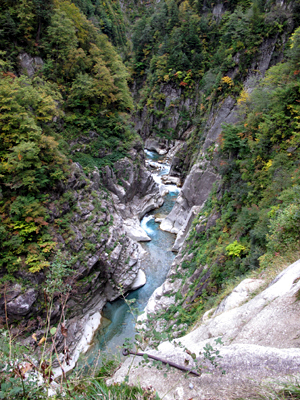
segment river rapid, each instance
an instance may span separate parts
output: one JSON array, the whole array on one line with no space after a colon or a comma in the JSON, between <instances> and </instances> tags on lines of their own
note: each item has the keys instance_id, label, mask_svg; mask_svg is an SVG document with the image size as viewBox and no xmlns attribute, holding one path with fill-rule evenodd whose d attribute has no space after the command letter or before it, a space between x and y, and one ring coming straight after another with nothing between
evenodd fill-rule
<instances>
[{"instance_id":1,"label":"river rapid","mask_svg":"<svg viewBox=\"0 0 300 400\"><path fill-rule=\"evenodd\" d=\"M150 242L141 243L146 253L141 264L147 278L146 284L137 290L133 291L126 295L126 299L134 301L131 306L135 311L133 315L124 299L120 298L112 302L108 302L105 306L102 312L102 322L100 328L95 336L93 344L85 355L85 363L95 366L101 365L101 360L114 356L121 357L121 348L126 338L133 340L136 333L135 326L135 319L138 313L142 312L146 306L148 301L155 289L162 285L165 280L171 265L175 257L171 250L175 239L175 235L163 231L159 229L159 223L155 222L155 218L163 218L170 212L174 205L180 189L175 185L166 185L169 192L164 198L164 202L163 206L146 214L141 221L141 226L151 238ZM153 174L153 178L157 183L161 184L161 176L169 173L169 165L158 162L164 158L153 152L145 151L147 162L158 167Z\"/></svg>"}]
</instances>

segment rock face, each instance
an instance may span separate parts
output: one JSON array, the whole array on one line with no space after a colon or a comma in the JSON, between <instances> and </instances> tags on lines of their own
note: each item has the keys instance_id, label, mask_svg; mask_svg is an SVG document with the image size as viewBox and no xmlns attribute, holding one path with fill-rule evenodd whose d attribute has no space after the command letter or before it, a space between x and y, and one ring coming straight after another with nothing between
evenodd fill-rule
<instances>
[{"instance_id":1,"label":"rock face","mask_svg":"<svg viewBox=\"0 0 300 400\"><path fill-rule=\"evenodd\" d=\"M7 310L8 314L16 316L25 316L30 310L32 306L35 302L37 298L39 292L35 289L29 289L23 294L18 295L16 298L7 302Z\"/></svg>"},{"instance_id":2,"label":"rock face","mask_svg":"<svg viewBox=\"0 0 300 400\"><path fill-rule=\"evenodd\" d=\"M72 270L64 280L64 285L69 285L72 289L66 297L60 289L53 294L53 305L51 315L51 324L57 322L63 312L66 317L65 326L68 333L66 338L61 334L57 336L57 350L63 352L65 344L73 355L73 365L81 351L87 347L100 323L100 312L107 301L112 301L127 291L135 289L145 284L147 278L141 268L141 261L145 253L138 241L151 240L139 225L139 219L147 212L163 203L158 186L144 165L143 156L134 148L129 157L115 163L114 171L107 167L101 175L96 168L89 176L85 175L80 165L74 163L68 181L60 184L50 196L48 220L52 235L60 247L62 265L75 256L71 264ZM8 319L20 320L30 332L40 332L40 339L43 335L43 328L38 321L45 319L44 291L45 273L32 274L21 271L19 277L30 282L25 288L18 284L7 288L5 301L3 295L0 300L0 316L5 317L4 304L6 300ZM34 341L30 336L26 341L33 345ZM27 322L34 316L34 322ZM68 230L64 229L67 224Z\"/></svg>"},{"instance_id":3,"label":"rock face","mask_svg":"<svg viewBox=\"0 0 300 400\"><path fill-rule=\"evenodd\" d=\"M222 302L212 317L208 318L187 335L172 342L165 342L159 345L158 349L155 353L162 358L174 361L184 362L182 346L187 349L186 358L189 366L194 367L193 363L188 359L187 355L195 352L198 361L202 366L206 366L211 375L203 374L199 377L189 377L185 380L182 373L176 371L164 378L165 369L159 371L138 365L139 359L130 357L114 375L112 382L119 382L123 380L130 365L129 383L135 383L140 382L141 386L152 385L161 397L165 395L164 399L205 399L212 398L216 400L235 399L241 396L246 399L253 399L259 385L267 379L277 381L288 377L288 375L298 373L300 352L299 323L300 311L297 296L300 290L300 260L281 272L267 289L249 300L249 294L264 283L259 280L245 280ZM209 361L199 354L207 344L211 344L214 348L219 350L222 358L216 358L219 365L216 369ZM221 337L225 346L216 345L215 340ZM221 374L220 369L226 371L225 375ZM181 349L176 346L180 341Z\"/></svg>"},{"instance_id":4,"label":"rock face","mask_svg":"<svg viewBox=\"0 0 300 400\"><path fill-rule=\"evenodd\" d=\"M166 132L173 132L173 137L182 140L187 138L189 133L189 129L191 126L191 122L186 120L183 115L186 115L187 111L191 115L195 114L197 107L198 98L192 99L186 96L183 89L177 85L169 83L162 83L160 87L160 93L164 98L158 103L154 105L154 111L163 111L160 116L157 116L148 109L146 105L134 117L135 126L136 130L146 142L145 146L146 148L155 150L157 138L153 137L152 132L158 130Z\"/></svg>"},{"instance_id":5,"label":"rock face","mask_svg":"<svg viewBox=\"0 0 300 400\"><path fill-rule=\"evenodd\" d=\"M44 63L43 60L39 57L31 57L29 54L25 53L21 53L18 58L19 58L20 66L21 73L27 75L31 77L42 67Z\"/></svg>"},{"instance_id":6,"label":"rock face","mask_svg":"<svg viewBox=\"0 0 300 400\"><path fill-rule=\"evenodd\" d=\"M186 224L187 220L190 220L189 224L191 224L190 218L188 218L189 214L194 206L202 207L210 193L213 185L218 180L218 175L215 171L214 168L207 163L196 163L193 167L190 173L187 177L181 191L171 212L161 224L160 229L177 234Z\"/></svg>"},{"instance_id":7,"label":"rock face","mask_svg":"<svg viewBox=\"0 0 300 400\"><path fill-rule=\"evenodd\" d=\"M153 179L151 174L142 163L142 161L136 151L137 150L132 150L132 160L125 158L115 163L113 171L110 167L106 166L102 176L102 180L105 186L115 195L114 199L114 203L123 218L131 218L136 215L140 220L148 211L157 208L163 204L163 200L160 194L158 186Z\"/></svg>"},{"instance_id":8,"label":"rock face","mask_svg":"<svg viewBox=\"0 0 300 400\"><path fill-rule=\"evenodd\" d=\"M196 216L195 209L192 212L192 208L196 206L201 208L207 199L213 187L213 185L217 183L220 178L216 170L217 161L213 157L207 157L207 151L210 146L216 146L215 143L222 130L222 123L232 123L236 122L238 118L237 113L236 100L229 95L224 101L214 107L208 116L207 122L203 132L205 138L201 152L198 156L198 161L192 167L184 182L181 193L177 199L175 205L170 213L162 223L161 229L177 234L180 232L173 251L177 251L182 244L188 232L187 226L191 226L192 220L192 216ZM175 155L175 159L172 163L171 170L176 176L180 170L181 159Z\"/></svg>"}]
</instances>

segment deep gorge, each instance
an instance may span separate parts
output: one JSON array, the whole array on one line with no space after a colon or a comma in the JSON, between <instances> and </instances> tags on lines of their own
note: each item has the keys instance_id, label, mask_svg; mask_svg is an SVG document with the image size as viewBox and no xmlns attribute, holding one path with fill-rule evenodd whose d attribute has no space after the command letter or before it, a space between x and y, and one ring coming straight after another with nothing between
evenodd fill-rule
<instances>
[{"instance_id":1,"label":"deep gorge","mask_svg":"<svg viewBox=\"0 0 300 400\"><path fill-rule=\"evenodd\" d=\"M141 264L147 280L145 285L127 295L125 300L134 300L132 313L123 297L105 305L102 314L103 318L107 319L103 328L100 328L94 339L94 343L91 348L87 353L88 363L92 363L100 351L100 362L102 357L101 353L104 353L104 357L120 356L122 347L126 338L133 338L137 332L135 329L135 321L138 312L142 312L146 306L149 299L155 289L162 285L166 278L172 262L175 257L171 250L174 242L174 235L164 232L159 229L159 223L155 221L157 214L161 218L169 213L172 209L177 196L180 189L175 185L164 185L162 189L170 191L164 197L164 204L155 210L146 214L141 221L141 226L152 240L142 244L146 254L142 257ZM153 170L154 179L158 181L162 185L160 177L166 175L169 170L169 165L157 162L159 159L163 162L162 156L160 156L156 153L148 151L146 154L149 160L157 163L157 167L158 171Z\"/></svg>"},{"instance_id":2,"label":"deep gorge","mask_svg":"<svg viewBox=\"0 0 300 400\"><path fill-rule=\"evenodd\" d=\"M207 366L217 386L205 374L197 381L184 384L176 373L168 382L161 372L154 373L137 365L129 380L126 369L130 360L125 362L109 383L128 381L153 386L163 397L167 384L170 398L187 399L223 398L216 386L222 387L227 399L234 399L245 383L247 398L257 398L247 378L275 379L295 373L297 368L298 340L297 327L299 235L299 79L300 17L298 1L233 1L213 3L205 0L117 1L77 1L2 0L0 4L0 158L0 311L3 346L0 350L5 365L11 365L11 338L16 338L42 362L45 356L58 375L73 368L80 354L87 350L104 316L113 322L96 333L102 351L107 340L114 349L128 335L137 347L192 365L190 355L222 337L224 341L223 363L229 374L222 381L211 365ZM126 308L120 296L126 295L144 278L142 270L146 270L148 284L127 296L136 298L139 311L147 307L142 320L147 328L136 336L134 325L130 320L116 343L108 331L118 331ZM173 190L167 196L157 176L157 159L166 160L170 167L162 182ZM1 398L15 398L5 384L15 377L1 374ZM188 352L175 350L173 339L183 340ZM244 354L246 364L240 368L237 362ZM267 369L255 369L266 359ZM94 355L87 353L90 364L94 363ZM74 391L80 400L84 391ZM277 316L276 324L271 321L272 313Z\"/></svg>"}]
</instances>

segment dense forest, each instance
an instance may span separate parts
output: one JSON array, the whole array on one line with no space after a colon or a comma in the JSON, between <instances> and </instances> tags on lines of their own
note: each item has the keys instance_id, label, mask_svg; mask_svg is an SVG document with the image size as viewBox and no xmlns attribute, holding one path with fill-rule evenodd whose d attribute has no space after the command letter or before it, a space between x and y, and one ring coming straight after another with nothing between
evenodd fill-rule
<instances>
[{"instance_id":1,"label":"dense forest","mask_svg":"<svg viewBox=\"0 0 300 400\"><path fill-rule=\"evenodd\" d=\"M59 252L58 235L69 235L68 219L49 221L51 197L55 193L67 197L62 188L69 178L74 164L79 165L88 177L96 167L101 173L107 165L112 168L125 157L130 157L132 148L150 136L168 141L185 140L185 146L177 155L180 160L180 177L184 180L196 162L209 162L219 177L200 214L195 218L182 252L190 255L182 264L184 282L189 282L188 293L177 292L175 304L162 315L163 320L186 324L183 333L200 318L227 286L257 271L266 270L275 263L282 264L299 259L300 225L300 121L300 4L298 0L280 4L265 0L232 0L217 3L207 0L118 1L114 0L0 0L0 218L0 281L3 294L9 284L20 283L20 270L33 275L47 270ZM205 131L211 113L229 97L236 103L236 122L222 125L222 131L216 142L204 149ZM272 47L270 67L264 75L255 69L257 58L263 57L266 44ZM169 100L166 91L173 89L178 96ZM149 129L134 129L142 119ZM194 273L200 270L196 280L190 280ZM173 125L174 115L178 116L178 124ZM83 399L81 387L76 395ZM185 107L187 98L193 106Z\"/></svg>"},{"instance_id":2,"label":"dense forest","mask_svg":"<svg viewBox=\"0 0 300 400\"><path fill-rule=\"evenodd\" d=\"M135 135L128 121L128 113L132 107L132 100L127 84L128 74L120 57L106 35L96 26L71 2L50 1L45 4L38 1L17 3L3 1L1 5L0 17L1 21L1 139L1 268L10 274L26 266L33 274L49 264L48 258L55 249L55 244L49 233L47 219L47 202L50 187L54 190L59 181L66 179L70 163L78 161L85 167L100 166L113 163L125 155ZM40 62L35 73L20 70L19 58L25 51ZM95 138L83 153L77 139L92 132ZM104 8L98 7L94 15L105 13ZM84 10L89 11L92 5L85 5Z\"/></svg>"}]
</instances>

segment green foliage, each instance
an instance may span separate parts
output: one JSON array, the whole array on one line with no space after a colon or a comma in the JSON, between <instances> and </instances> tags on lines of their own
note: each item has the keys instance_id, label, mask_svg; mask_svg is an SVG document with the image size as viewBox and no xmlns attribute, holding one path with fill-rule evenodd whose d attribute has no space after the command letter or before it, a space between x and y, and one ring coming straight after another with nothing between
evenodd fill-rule
<instances>
[{"instance_id":1,"label":"green foliage","mask_svg":"<svg viewBox=\"0 0 300 400\"><path fill-rule=\"evenodd\" d=\"M235 240L235 241L226 247L226 252L228 256L237 257L239 257L241 254L246 248Z\"/></svg>"},{"instance_id":2,"label":"green foliage","mask_svg":"<svg viewBox=\"0 0 300 400\"><path fill-rule=\"evenodd\" d=\"M220 351L216 348L214 348L211 344L207 343L203 349L204 350L203 352L204 358L208 360L215 368L219 368L223 375L224 374L227 372L224 370L222 370L221 366L220 368L218 362L222 356L220 355ZM223 345L222 339L221 338L217 338L216 340L215 338L215 344L218 345L218 344Z\"/></svg>"},{"instance_id":3,"label":"green foliage","mask_svg":"<svg viewBox=\"0 0 300 400\"><path fill-rule=\"evenodd\" d=\"M70 291L70 286L64 283L65 278L70 274L71 270L68 267L75 261L72 258L67 260L65 256L60 252L62 251L57 251L54 259L51 263L49 269L47 273L46 286L46 290L47 294L52 295L56 292L60 292L60 293L64 294Z\"/></svg>"},{"instance_id":4,"label":"green foliage","mask_svg":"<svg viewBox=\"0 0 300 400\"><path fill-rule=\"evenodd\" d=\"M67 165L65 157L58 149L58 144L54 138L43 133L44 124L51 121L53 117L59 115L55 102L61 98L50 85L38 78L31 80L25 77L15 78L3 76L0 80L0 107L1 111L0 124L0 134L2 141L0 153L2 161L0 168L0 175L2 183L2 197L0 201L1 213L1 251L3 256L0 265L7 267L8 272L13 272L22 265L27 265L30 271L35 272L50 264L46 261L47 255L56 245L47 233L47 213L44 205L46 198L38 192L48 187L64 177L67 170Z\"/></svg>"},{"instance_id":5,"label":"green foliage","mask_svg":"<svg viewBox=\"0 0 300 400\"><path fill-rule=\"evenodd\" d=\"M0 228L1 269L11 275L21 267L35 273L48 266L56 245L52 237L54 231L49 228L46 192L54 190L57 184L67 179L71 160L82 162L83 166L93 170L96 165L100 168L125 156L136 136L131 126L127 113L132 107L132 100L127 84L129 75L116 50L105 35L98 28L102 23L98 19L103 10L109 8L115 19L120 10L115 1L95 5L86 1L80 3L87 16L94 16L92 23L71 1L57 1L23 0L16 3L8 0L0 3L0 137L1 141L0 192L1 223ZM25 52L42 58L44 62L33 76L26 77L27 71L19 77L20 68L19 53ZM77 145L83 135L92 138L87 146ZM113 37L119 42L122 33L114 29ZM75 143L76 152L67 145L67 139ZM70 221L62 220L60 227L65 230Z\"/></svg>"},{"instance_id":6,"label":"green foliage","mask_svg":"<svg viewBox=\"0 0 300 400\"><path fill-rule=\"evenodd\" d=\"M242 150L244 143L242 137L241 139L242 133L240 133L241 129L239 126L233 126L229 124L225 124L221 126L223 130L221 138L220 138L222 146L222 150L224 153L228 153L231 158L233 154L236 154Z\"/></svg>"},{"instance_id":7,"label":"green foliage","mask_svg":"<svg viewBox=\"0 0 300 400\"><path fill-rule=\"evenodd\" d=\"M178 300L184 311L188 310L188 319L193 321L212 302L215 295L222 290L228 281L245 276L253 269L268 267L279 255L283 258L299 248L299 223L300 219L299 204L299 190L300 178L298 122L299 116L299 72L297 64L297 54L296 49L288 60L271 68L255 90L240 103L244 115L237 124L226 124L218 141L219 172L222 177L222 184L218 192L213 192L193 225L204 224L209 215L218 213L219 217L215 225L199 233L192 228L186 251L192 254L190 261L185 261L183 268L185 279L191 276L195 271L207 266L206 272L195 281L191 282L186 301ZM298 31L293 37L296 44Z\"/></svg>"},{"instance_id":8,"label":"green foliage","mask_svg":"<svg viewBox=\"0 0 300 400\"><path fill-rule=\"evenodd\" d=\"M0 399L12 400L17 399L23 400L28 399L40 399L45 395L44 388L38 385L36 376L26 380L25 375L26 366L25 361L21 364L20 359L24 357L24 353L28 353L28 349L14 342L12 342L8 331L1 329L0 334L1 338L0 343L0 353L1 357L0 366L1 370L0 375Z\"/></svg>"},{"instance_id":9,"label":"green foliage","mask_svg":"<svg viewBox=\"0 0 300 400\"><path fill-rule=\"evenodd\" d=\"M103 33L109 37L113 44L122 48L126 45L126 37L124 17L120 6L119 2L112 0L99 1L96 3L90 0L75 0L74 3L89 19L95 21L96 26L100 28Z\"/></svg>"},{"instance_id":10,"label":"green foliage","mask_svg":"<svg viewBox=\"0 0 300 400\"><path fill-rule=\"evenodd\" d=\"M126 383L116 384L111 386L107 386L104 382L100 382L97 380L92 380L91 384L88 388L87 396L86 399L96 399L100 394L102 398L106 400L112 399L119 400L137 400L141 399L144 400L148 399L151 393L147 393L147 391L137 386L131 386ZM156 396L156 399L159 400L159 396Z\"/></svg>"},{"instance_id":11,"label":"green foliage","mask_svg":"<svg viewBox=\"0 0 300 400\"><path fill-rule=\"evenodd\" d=\"M267 247L272 253L277 252L285 251L291 244L298 245L300 237L299 231L300 215L300 204L285 204L285 207L280 209L276 210L275 214L271 216L270 220L269 231L270 232L267 238Z\"/></svg>"}]
</instances>

